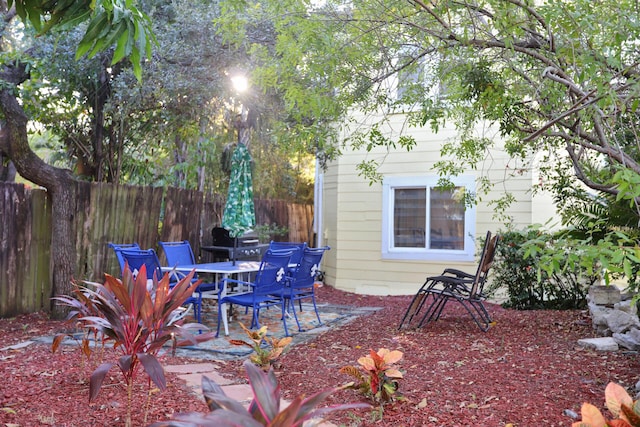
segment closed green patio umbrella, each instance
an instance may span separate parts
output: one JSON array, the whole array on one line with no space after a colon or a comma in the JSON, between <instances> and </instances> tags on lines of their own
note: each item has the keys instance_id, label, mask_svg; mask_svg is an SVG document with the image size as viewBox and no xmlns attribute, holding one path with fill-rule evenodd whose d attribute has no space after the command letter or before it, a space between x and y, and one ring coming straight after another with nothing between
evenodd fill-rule
<instances>
[{"instance_id":1,"label":"closed green patio umbrella","mask_svg":"<svg viewBox=\"0 0 640 427\"><path fill-rule=\"evenodd\" d=\"M232 157L231 170L228 193L222 220L222 227L229 231L230 237L235 238L240 236L251 229L255 226L255 211L252 181L251 162L251 156L248 149L244 143L238 143Z\"/></svg>"}]
</instances>

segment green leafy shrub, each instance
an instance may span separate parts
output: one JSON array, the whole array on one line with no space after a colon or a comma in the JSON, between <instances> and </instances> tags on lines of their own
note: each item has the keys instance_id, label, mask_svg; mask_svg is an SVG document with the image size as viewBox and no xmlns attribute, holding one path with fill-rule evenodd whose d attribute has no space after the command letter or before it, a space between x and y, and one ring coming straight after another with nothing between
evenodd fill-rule
<instances>
[{"instance_id":1,"label":"green leafy shrub","mask_svg":"<svg viewBox=\"0 0 640 427\"><path fill-rule=\"evenodd\" d=\"M243 323L238 322L247 335L251 342L247 342L242 340L230 339L229 342L234 345L242 345L250 347L254 350L254 354L251 355L249 360L258 366L264 369L268 369L282 354L285 349L292 342L292 337L284 337L279 339L274 337L267 337L267 326L263 326L257 330L249 330Z\"/></svg>"},{"instance_id":2,"label":"green leafy shrub","mask_svg":"<svg viewBox=\"0 0 640 427\"><path fill-rule=\"evenodd\" d=\"M633 195L639 190L632 182L637 181L638 176L620 171L605 170L599 172L614 173L611 179L612 187L616 187L621 191L618 196L602 191L594 194L573 186L563 186L561 195L556 200L561 208L560 213L563 224L567 224L567 228L563 233L572 240L572 245L577 248L581 258L573 261L588 269L593 266L601 270L605 282L622 278L627 285L630 292L636 293L640 292L640 227L637 204Z\"/></svg>"},{"instance_id":3,"label":"green leafy shrub","mask_svg":"<svg viewBox=\"0 0 640 427\"><path fill-rule=\"evenodd\" d=\"M253 230L256 232L260 241L267 243L274 239L277 236L284 236L289 232L288 227L284 226L280 226L277 224L273 224L265 223L267 224L256 225Z\"/></svg>"},{"instance_id":4,"label":"green leafy shrub","mask_svg":"<svg viewBox=\"0 0 640 427\"><path fill-rule=\"evenodd\" d=\"M240 427L296 427L301 426L309 419L318 417L334 411L357 408L369 408L368 404L345 404L315 409L318 404L340 388L328 389L314 394L307 398L297 397L285 408L281 410L281 392L272 367L266 372L248 360L243 363L255 396L247 409L240 403L228 397L220 386L208 378L203 376L202 381L202 388L210 413L186 413L173 415L173 420L154 423L149 427Z\"/></svg>"},{"instance_id":5,"label":"green leafy shrub","mask_svg":"<svg viewBox=\"0 0 640 427\"><path fill-rule=\"evenodd\" d=\"M566 309L583 308L586 304L586 296L589 286L598 279L595 275L585 267L572 262L573 257L579 256L566 238L559 234L544 233L531 227L523 231L512 231L500 232L501 240L493 266L493 277L487 293L493 294L500 289L507 290L507 300L503 303L504 307L523 310L532 309Z\"/></svg>"}]
</instances>

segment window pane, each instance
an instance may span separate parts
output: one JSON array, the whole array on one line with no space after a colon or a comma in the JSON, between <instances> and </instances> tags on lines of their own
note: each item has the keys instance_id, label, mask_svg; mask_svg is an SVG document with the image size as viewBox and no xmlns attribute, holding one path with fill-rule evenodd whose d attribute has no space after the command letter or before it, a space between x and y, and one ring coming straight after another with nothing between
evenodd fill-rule
<instances>
[{"instance_id":1,"label":"window pane","mask_svg":"<svg viewBox=\"0 0 640 427\"><path fill-rule=\"evenodd\" d=\"M420 86L421 72L420 68L412 68L410 69L404 69L398 72L398 79L399 79L397 91L397 100L403 100L404 97L409 97L409 98L413 95L415 98L415 92Z\"/></svg>"},{"instance_id":2,"label":"window pane","mask_svg":"<svg viewBox=\"0 0 640 427\"><path fill-rule=\"evenodd\" d=\"M426 248L425 228L426 220L426 188L412 188L408 189L395 189L394 194L394 247L409 247Z\"/></svg>"},{"instance_id":3,"label":"window pane","mask_svg":"<svg viewBox=\"0 0 640 427\"><path fill-rule=\"evenodd\" d=\"M455 187L454 189L448 190L442 190L431 187L430 196L430 243L429 248L434 249L464 250L464 231L465 209L463 196L465 191L464 187Z\"/></svg>"}]
</instances>

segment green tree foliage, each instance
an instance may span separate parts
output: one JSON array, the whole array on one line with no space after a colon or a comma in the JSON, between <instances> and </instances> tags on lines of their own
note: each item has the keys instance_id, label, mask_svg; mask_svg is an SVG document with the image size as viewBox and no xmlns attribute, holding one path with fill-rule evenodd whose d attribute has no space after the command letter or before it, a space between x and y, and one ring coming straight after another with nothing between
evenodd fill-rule
<instances>
[{"instance_id":1,"label":"green tree foliage","mask_svg":"<svg viewBox=\"0 0 640 427\"><path fill-rule=\"evenodd\" d=\"M637 229L640 218L640 158L638 149L640 69L637 59L640 7L636 1L568 1L477 0L472 2L405 0L329 0L322 2L291 0L252 1L224 0L219 25L229 42L248 43L244 34L258 22L271 21L275 31L277 59L265 57L258 74L262 85L282 90L297 132L315 136L326 145L371 149L377 147L410 149L415 142L404 134L390 136L379 132L390 113L406 113L408 126L429 126L437 132L447 123L455 124L459 136L441 146L442 160L435 166L443 181L464 171L476 169L493 148L504 150L511 156L510 168L514 175L525 173L534 165L543 173L535 189L552 190L564 214L562 219L567 223L575 216L568 206L593 202L594 196L609 195L617 205L626 204ZM350 109L371 113L368 123L339 142L334 134L313 127L320 123L350 124ZM612 249L609 261L598 263L615 269L613 262L635 263L634 244L623 231L615 230L622 235L609 234L605 245L624 247L625 255ZM360 172L373 180L380 180L376 163L362 163ZM504 194L492 203L501 210L514 200L513 194ZM477 193L480 198L496 184L480 178ZM582 241L590 245L601 243L594 239ZM585 251L598 258L606 255Z\"/></svg>"},{"instance_id":2,"label":"green tree foliage","mask_svg":"<svg viewBox=\"0 0 640 427\"><path fill-rule=\"evenodd\" d=\"M273 133L273 124L282 110L282 103L277 94L255 90L239 96L230 85L230 77L237 72L249 72L252 66L252 56L242 48L232 49L224 43L212 24L218 10L216 2L152 0L141 6L152 20L157 40L151 58L142 65L142 81L137 81L127 63L112 64L113 48L90 57L76 58L75 49L84 36L84 25L71 30L55 30L30 41L34 65L29 82L22 86L22 98L30 100L25 105L28 115L56 136L46 147L59 166L71 169L76 175L88 180L145 185L168 185L212 191L225 194L228 177L219 164L225 148L235 142L234 111L242 104L252 112L254 129L251 136L256 196L309 202L312 196L313 158L310 151L298 152L300 146L290 147ZM261 40L267 40L270 32L261 30Z\"/></svg>"},{"instance_id":3,"label":"green tree foliage","mask_svg":"<svg viewBox=\"0 0 640 427\"><path fill-rule=\"evenodd\" d=\"M219 22L229 40L246 43L245 33L257 22L270 19L277 33L276 46L279 61L264 61L260 73L262 84L283 90L292 115L303 125L305 117L341 118L347 109L409 111L408 122L418 127L428 124L438 130L446 121L454 121L461 131L458 140L444 146L443 153L453 155L439 165L444 176L475 165L496 142L475 134L477 124L488 121L497 126L513 158L529 159L535 154L550 154L545 165L556 165L548 185L553 185L561 177L580 181L588 187L617 195L636 205L639 196L624 185L640 173L635 142L638 76L635 51L640 34L631 17L640 14L637 3L631 1L569 2L476 1L471 3L406 1L328 1L314 8L311 2L287 1L250 2L230 0L223 2L224 16ZM409 85L398 100L388 88L390 78L420 72L423 80ZM391 141L369 132L368 145L411 143L398 138Z\"/></svg>"},{"instance_id":4,"label":"green tree foliage","mask_svg":"<svg viewBox=\"0 0 640 427\"><path fill-rule=\"evenodd\" d=\"M27 127L29 119L23 107L26 99L20 98L20 89L30 78L30 73L34 65L28 54L28 44L13 33L16 14L33 25L40 34L62 27L73 28L84 22L88 22L86 32L78 46L76 53L79 57L85 54L92 56L113 46L115 50L111 61L114 65L128 57L131 61L136 75L140 77L143 52L148 55L152 37L148 29L147 17L137 9L138 3L131 0L105 0L89 2L65 1L10 0L0 1L1 27L0 53L2 57L0 64L0 116L3 121L0 130L0 154L10 159L19 174L34 183L45 187L50 193L53 219L51 246L51 267L54 293L70 294L76 259L74 244L68 237L75 235L71 220L76 203L75 178L68 170L47 164L32 151L29 145ZM53 306L53 316L62 318L65 310Z\"/></svg>"},{"instance_id":5,"label":"green tree foliage","mask_svg":"<svg viewBox=\"0 0 640 427\"><path fill-rule=\"evenodd\" d=\"M136 77L141 78L141 63L143 59L151 55L151 46L154 40L150 22L147 15L138 9L136 2L124 0L104 0L88 2L82 1L66 0L53 2L46 0L7 0L8 9L14 6L17 13L24 21L28 20L40 35L44 34L54 28L72 28L87 21L86 31L77 46L76 59L86 55L91 57L114 46L115 50L111 60L111 66L125 59L130 59Z\"/></svg>"},{"instance_id":6,"label":"green tree foliage","mask_svg":"<svg viewBox=\"0 0 640 427\"><path fill-rule=\"evenodd\" d=\"M143 99L155 101L154 113L148 123L155 133L144 138L163 147L168 155L163 169L172 173L165 179L173 184L193 188L200 188L226 194L229 174L222 169L221 160L226 150L231 153L238 138L234 115L242 108L249 112L250 131L250 150L253 158L254 192L256 197L309 201L312 194L312 175L307 173L309 163L313 168L313 151L304 151L299 144L292 147L274 131L282 116L283 102L281 95L275 90L262 90L254 84L246 92L240 93L232 86L231 77L243 73L253 82L254 54L244 46L231 46L219 35L213 22L219 15L218 2L181 0L169 2L158 0L151 14L159 46L144 70ZM273 45L274 34L269 26L257 25L250 37L268 46ZM131 105L140 91L129 89L123 90L124 104Z\"/></svg>"},{"instance_id":7,"label":"green tree foliage","mask_svg":"<svg viewBox=\"0 0 640 427\"><path fill-rule=\"evenodd\" d=\"M29 181L46 188L51 196L53 217L51 260L53 292L69 295L76 262L75 246L69 237L74 235L72 220L76 204L75 185L78 176L69 167L91 179L162 184L169 182L167 176L174 173L177 182L187 187L195 168L198 188L204 188L204 177L216 174L207 173L200 162L190 168L189 159L206 160L215 152L202 113L199 120L187 120L174 112L206 111L201 104L184 102L208 97L207 91L187 93L177 86L177 91L163 89L177 80L160 67L157 74L159 86L149 89L139 84L147 65L156 64L161 56L151 56L155 41L149 16L155 16L178 36L182 28L173 22L178 15L171 2L164 0L104 0L88 1L0 0L0 139L0 177L13 180L17 173ZM50 132L57 132L56 140L62 147L53 146L53 153L64 153L71 161L58 166L43 160L29 145L29 126L38 113ZM205 20L200 29L211 29L206 11L216 11L216 2L194 2L190 14ZM202 54L210 44L194 37L194 44L181 46L184 51L194 52L214 65L220 63L217 55L206 56ZM54 42L49 46L33 46L30 31L36 32L40 39L50 36ZM74 59L87 60L85 68L69 61L69 53L74 51ZM66 314L58 307L52 307L56 318ZM191 63L177 62L178 67L188 68ZM164 108L174 100L178 109ZM34 56L38 48L49 56ZM168 123L180 126L164 128L158 125ZM165 141L175 145L176 149L171 150ZM62 83L65 77L72 76L69 82ZM207 72L201 72L204 81ZM53 63L60 65L57 71Z\"/></svg>"}]
</instances>

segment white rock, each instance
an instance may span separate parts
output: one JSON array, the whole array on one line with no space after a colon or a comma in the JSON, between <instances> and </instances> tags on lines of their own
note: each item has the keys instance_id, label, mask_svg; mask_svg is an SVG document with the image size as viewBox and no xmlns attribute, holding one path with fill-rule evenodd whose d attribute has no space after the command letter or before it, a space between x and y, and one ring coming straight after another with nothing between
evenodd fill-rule
<instances>
[{"instance_id":1,"label":"white rock","mask_svg":"<svg viewBox=\"0 0 640 427\"><path fill-rule=\"evenodd\" d=\"M617 343L613 338L609 337L599 337L597 338L590 338L582 339L578 340L578 345L587 348L593 349L599 351L616 351L620 348Z\"/></svg>"}]
</instances>

